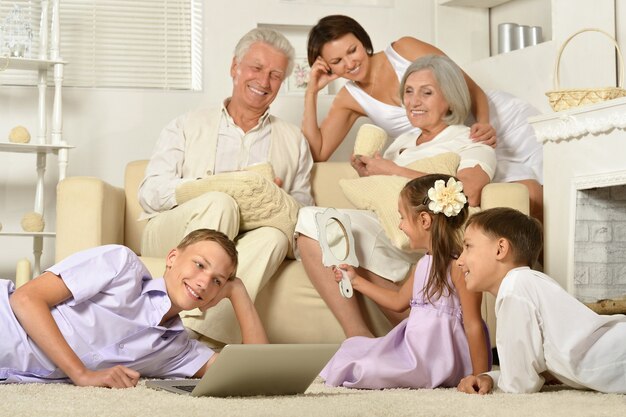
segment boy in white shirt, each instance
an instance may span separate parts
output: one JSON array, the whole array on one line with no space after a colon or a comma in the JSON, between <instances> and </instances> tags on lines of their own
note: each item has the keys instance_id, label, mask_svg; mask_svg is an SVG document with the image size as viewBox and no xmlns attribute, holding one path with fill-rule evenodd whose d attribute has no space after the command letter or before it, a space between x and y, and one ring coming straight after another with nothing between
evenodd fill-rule
<instances>
[{"instance_id":1,"label":"boy in white shirt","mask_svg":"<svg viewBox=\"0 0 626 417\"><path fill-rule=\"evenodd\" d=\"M545 274L530 269L542 247L542 228L537 220L510 208L496 208L475 214L468 220L464 240L464 249L457 262L464 272L467 288L474 291L487 291L496 297L496 313L497 319L496 342L500 363L500 371L493 371L476 376L470 375L461 380L457 390L469 393L487 394L496 386L505 392L520 393L538 392L545 383L558 382L574 388L626 394L626 316L621 314L609 316L598 315L568 293L556 282Z\"/></svg>"}]
</instances>

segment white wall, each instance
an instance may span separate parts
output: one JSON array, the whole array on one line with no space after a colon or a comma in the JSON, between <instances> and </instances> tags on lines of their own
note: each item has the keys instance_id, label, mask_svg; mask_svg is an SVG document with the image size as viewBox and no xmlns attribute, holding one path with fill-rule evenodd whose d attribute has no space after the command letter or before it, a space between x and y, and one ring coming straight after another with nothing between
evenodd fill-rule
<instances>
[{"instance_id":1,"label":"white wall","mask_svg":"<svg viewBox=\"0 0 626 417\"><path fill-rule=\"evenodd\" d=\"M552 40L537 47L489 58L489 12L484 9L442 7L437 0L387 0L393 7L356 7L360 0L231 0L217 7L214 1L206 2L204 32L204 89L200 92L66 88L63 93L64 121L64 139L77 148L71 151L68 175L96 176L118 186L122 186L124 166L131 160L148 158L159 132L166 123L183 112L202 105L216 105L231 92L231 82L228 71L235 43L244 32L260 24L310 26L324 15L340 13L355 17L370 32L376 51L402 35L411 35L437 45L467 70L477 82L487 88L498 88L521 96L545 111L549 109L543 93L551 88L554 57L559 44L577 28L585 26L607 27L616 24L621 45L625 42L626 0L515 0L500 7L500 17L527 3L533 5L551 2ZM33 208L35 155L0 154L0 221L6 230L18 230L21 216ZM36 113L32 111L36 101L36 88L1 87L0 92L0 136L7 134L14 125L21 124L35 131ZM598 58L592 55L596 47L573 51L563 77L564 85L583 84L590 80L603 82L610 78L610 64L597 71ZM29 238L0 237L0 277L12 278L17 259L30 256L33 247ZM272 106L273 113L295 123L300 124L302 97L282 93ZM47 230L54 230L54 189L56 178L56 157L50 156L48 160L46 211ZM53 263L54 239L45 239L42 266L47 267ZM348 140L335 155L335 159L347 159L352 145ZM294 46L304 54L306 37L295 35ZM320 118L324 115L333 96L320 99ZM597 39L598 48L606 53L608 47ZM582 69L578 70L581 53L585 57ZM618 7L615 20L612 6ZM362 0L361 4L372 3L372 0Z\"/></svg>"},{"instance_id":2,"label":"white wall","mask_svg":"<svg viewBox=\"0 0 626 417\"><path fill-rule=\"evenodd\" d=\"M499 23L506 21L542 26L548 40L540 45L489 57L477 55L472 56L468 61L457 60L474 79L477 83L485 88L501 89L524 98L541 110L547 112L551 111L545 93L554 89L554 71L557 52L568 37L582 28L599 28L611 34L615 33L623 48L625 36L623 26L625 22L625 0L597 0L593 2L581 0L513 0L492 9L490 22L486 24L493 36ZM616 66L614 56L615 50L610 40L597 33L585 33L575 37L565 48L560 65L560 88L589 88L615 85ZM462 49L467 41L459 37L454 44L449 45L451 50ZM467 30L480 31L480 25L473 25ZM439 30L446 31L446 25L440 25Z\"/></svg>"},{"instance_id":3,"label":"white wall","mask_svg":"<svg viewBox=\"0 0 626 417\"><path fill-rule=\"evenodd\" d=\"M77 147L70 152L69 176L95 176L122 187L124 166L131 160L149 158L154 144L162 127L177 115L195 107L218 104L229 95L232 87L229 70L233 50L237 41L245 32L259 24L311 26L325 15L338 13L350 15L359 21L368 31L377 50L384 48L389 42L403 35L411 35L432 43L433 26L432 22L433 0L392 0L393 7L362 7L355 4L373 4L369 0L347 2L339 0L231 0L217 7L214 1L205 1L204 46L204 87L202 92L67 88L63 90L64 140ZM19 223L23 214L33 209L35 170L35 155L0 154L0 220L5 230L21 231ZM0 92L0 136L5 135L17 124L27 126L33 133L36 129L36 88L1 87ZM13 278L17 260L24 257L32 258L32 239L1 236L0 241L0 277ZM273 113L299 125L302 111L302 97L281 93L272 106ZM52 155L48 157L48 175L46 179L46 230L54 230L54 214L55 204L53 193L56 181L56 157ZM43 268L53 264L54 238L44 239ZM305 35L292 40L297 50L305 56ZM320 116L325 115L332 96L320 99ZM346 142L336 158L347 158L352 144Z\"/></svg>"}]
</instances>

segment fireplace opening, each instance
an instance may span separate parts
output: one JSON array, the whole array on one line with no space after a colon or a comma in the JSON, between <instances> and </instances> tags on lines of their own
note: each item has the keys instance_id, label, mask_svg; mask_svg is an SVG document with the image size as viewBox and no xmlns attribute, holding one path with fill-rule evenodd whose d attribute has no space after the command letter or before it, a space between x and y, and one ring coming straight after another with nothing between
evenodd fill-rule
<instances>
[{"instance_id":1,"label":"fireplace opening","mask_svg":"<svg viewBox=\"0 0 626 417\"><path fill-rule=\"evenodd\" d=\"M626 304L626 184L578 190L576 201L574 260L574 296L581 301L589 305L595 310L602 304L615 307L616 304L623 305L610 313L620 312Z\"/></svg>"}]
</instances>

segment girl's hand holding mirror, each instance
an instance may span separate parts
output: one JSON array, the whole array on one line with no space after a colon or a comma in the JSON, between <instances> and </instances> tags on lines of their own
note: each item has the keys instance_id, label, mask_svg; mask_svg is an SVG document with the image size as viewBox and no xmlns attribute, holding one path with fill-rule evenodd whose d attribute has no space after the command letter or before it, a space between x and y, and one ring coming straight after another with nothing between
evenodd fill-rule
<instances>
[{"instance_id":1,"label":"girl's hand holding mirror","mask_svg":"<svg viewBox=\"0 0 626 417\"><path fill-rule=\"evenodd\" d=\"M351 280L356 274L353 267L359 265L354 248L354 239L351 230L350 220L348 216L340 212L333 208L328 208L322 212L316 214L316 218L320 247L322 251L322 262L324 266L332 267L335 274L338 279L339 287L341 295L346 298L352 297L353 291ZM346 269L348 266L352 274L350 278ZM339 269L336 265L340 265Z\"/></svg>"}]
</instances>

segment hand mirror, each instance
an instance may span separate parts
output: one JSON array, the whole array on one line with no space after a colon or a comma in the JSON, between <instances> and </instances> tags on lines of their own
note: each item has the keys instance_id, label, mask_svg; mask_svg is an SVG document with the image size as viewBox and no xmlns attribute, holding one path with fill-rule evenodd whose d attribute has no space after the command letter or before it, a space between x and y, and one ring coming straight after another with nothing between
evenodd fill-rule
<instances>
[{"instance_id":1,"label":"hand mirror","mask_svg":"<svg viewBox=\"0 0 626 417\"><path fill-rule=\"evenodd\" d=\"M316 214L316 220L318 232L318 239L322 253L322 262L324 266L335 266L341 264L348 264L354 267L360 266L355 251L354 238L351 231L351 225L349 217L333 208L328 208L321 212ZM339 284L341 295L346 298L352 297L353 293L352 286L346 272L340 268L342 275L342 279Z\"/></svg>"}]
</instances>

